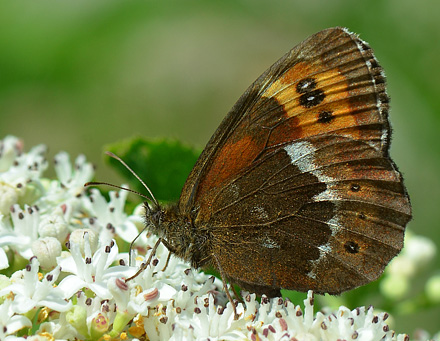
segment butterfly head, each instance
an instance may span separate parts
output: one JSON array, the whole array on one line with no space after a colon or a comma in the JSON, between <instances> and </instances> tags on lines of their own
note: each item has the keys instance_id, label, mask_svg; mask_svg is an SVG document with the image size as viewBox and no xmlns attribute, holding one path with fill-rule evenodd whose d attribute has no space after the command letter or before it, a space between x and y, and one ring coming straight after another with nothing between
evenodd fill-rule
<instances>
[{"instance_id":1,"label":"butterfly head","mask_svg":"<svg viewBox=\"0 0 440 341\"><path fill-rule=\"evenodd\" d=\"M161 238L165 237L165 230L167 225L164 221L164 217L168 214L165 213L165 207L155 202L148 200L143 203L145 211L144 220L145 225L145 229L156 235Z\"/></svg>"},{"instance_id":2,"label":"butterfly head","mask_svg":"<svg viewBox=\"0 0 440 341\"><path fill-rule=\"evenodd\" d=\"M147 201L144 202L145 214L145 224L148 230L149 230L155 234L162 236L163 233L158 233L160 232L164 214L164 210L161 205L159 205L153 202L154 203L150 203Z\"/></svg>"},{"instance_id":3,"label":"butterfly head","mask_svg":"<svg viewBox=\"0 0 440 341\"><path fill-rule=\"evenodd\" d=\"M207 230L203 228L195 228L194 223L190 216L183 214L179 211L178 205L168 205L162 206L144 202L145 212L145 226L148 231L162 239L162 243L167 247L170 252L190 263L195 268L199 268L208 264L210 259L207 255L209 255L209 234Z\"/></svg>"}]
</instances>

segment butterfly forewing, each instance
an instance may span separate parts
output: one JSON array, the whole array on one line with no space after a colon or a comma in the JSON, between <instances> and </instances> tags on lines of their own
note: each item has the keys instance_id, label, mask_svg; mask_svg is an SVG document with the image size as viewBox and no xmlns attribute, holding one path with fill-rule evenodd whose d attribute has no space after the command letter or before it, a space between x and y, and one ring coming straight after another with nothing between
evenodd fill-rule
<instances>
[{"instance_id":1,"label":"butterfly forewing","mask_svg":"<svg viewBox=\"0 0 440 341\"><path fill-rule=\"evenodd\" d=\"M275 294L281 288L337 293L365 284L377 278L387 264L402 248L404 229L411 216L409 200L400 174L388 155L389 143L388 103L383 73L369 47L354 35L339 27L319 32L291 50L261 76L243 95L225 119L202 154L185 185L179 204L182 213L192 215L195 228L208 229L211 237L207 249L226 275L230 280L258 293Z\"/></svg>"}]
</instances>

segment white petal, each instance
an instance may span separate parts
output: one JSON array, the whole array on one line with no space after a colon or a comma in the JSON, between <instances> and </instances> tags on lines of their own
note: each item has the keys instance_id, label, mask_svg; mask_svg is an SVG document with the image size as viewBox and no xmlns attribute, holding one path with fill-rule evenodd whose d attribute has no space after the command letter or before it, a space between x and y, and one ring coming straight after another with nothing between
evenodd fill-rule
<instances>
[{"instance_id":1,"label":"white petal","mask_svg":"<svg viewBox=\"0 0 440 341\"><path fill-rule=\"evenodd\" d=\"M73 275L69 275L61 281L58 287L64 294L64 298L68 299L74 294L82 288L88 285L87 284L87 283L77 276Z\"/></svg>"}]
</instances>

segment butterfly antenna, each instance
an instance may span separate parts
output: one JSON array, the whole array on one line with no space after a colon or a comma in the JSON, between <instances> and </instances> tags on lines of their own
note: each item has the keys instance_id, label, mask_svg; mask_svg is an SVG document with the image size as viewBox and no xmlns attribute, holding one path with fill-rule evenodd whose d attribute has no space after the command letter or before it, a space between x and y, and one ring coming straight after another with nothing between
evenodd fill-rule
<instances>
[{"instance_id":1,"label":"butterfly antenna","mask_svg":"<svg viewBox=\"0 0 440 341\"><path fill-rule=\"evenodd\" d=\"M159 207L159 204L155 197L150 189L145 183L129 166L119 157L113 153L108 151L104 152L109 156L117 160L129 170L138 180L146 189L150 195L154 204L157 206L155 207ZM141 196L145 198L145 196L141 195Z\"/></svg>"},{"instance_id":2,"label":"butterfly antenna","mask_svg":"<svg viewBox=\"0 0 440 341\"><path fill-rule=\"evenodd\" d=\"M104 185L119 189L134 193L146 199L147 200L151 201L151 198L143 194L128 188L120 186L115 185L110 183L104 182L88 182L84 184L84 187L95 186Z\"/></svg>"}]
</instances>

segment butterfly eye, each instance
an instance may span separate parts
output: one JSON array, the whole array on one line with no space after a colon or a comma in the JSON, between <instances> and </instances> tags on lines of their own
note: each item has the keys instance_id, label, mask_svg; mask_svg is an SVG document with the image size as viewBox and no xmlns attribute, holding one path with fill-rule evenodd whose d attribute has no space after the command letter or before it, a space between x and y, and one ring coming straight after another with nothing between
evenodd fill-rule
<instances>
[{"instance_id":1,"label":"butterfly eye","mask_svg":"<svg viewBox=\"0 0 440 341\"><path fill-rule=\"evenodd\" d=\"M151 213L151 221L157 228L160 224L162 219L163 213L160 209L156 211L150 211Z\"/></svg>"},{"instance_id":2,"label":"butterfly eye","mask_svg":"<svg viewBox=\"0 0 440 341\"><path fill-rule=\"evenodd\" d=\"M152 214L152 210L148 202L145 201L144 203L145 213L148 217L149 216Z\"/></svg>"}]
</instances>

